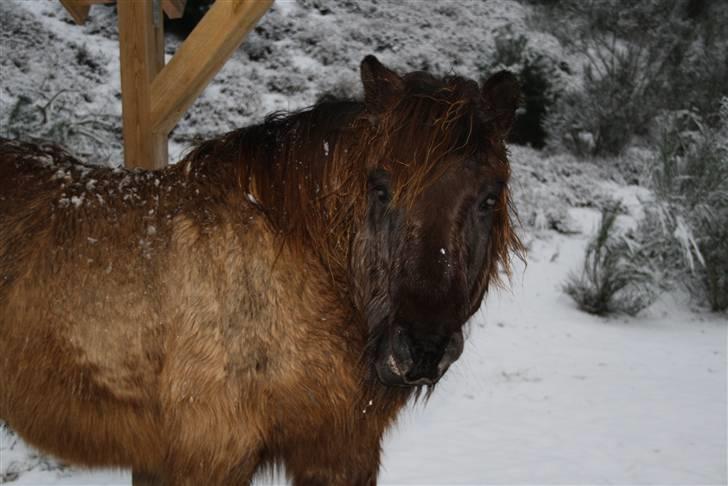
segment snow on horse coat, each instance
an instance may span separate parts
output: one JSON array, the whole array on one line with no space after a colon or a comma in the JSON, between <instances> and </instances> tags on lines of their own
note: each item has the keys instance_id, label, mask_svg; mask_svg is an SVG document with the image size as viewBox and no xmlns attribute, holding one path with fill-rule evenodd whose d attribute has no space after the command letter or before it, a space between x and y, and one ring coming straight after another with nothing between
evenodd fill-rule
<instances>
[{"instance_id":1,"label":"snow on horse coat","mask_svg":"<svg viewBox=\"0 0 728 486\"><path fill-rule=\"evenodd\" d=\"M508 72L497 73L482 85L460 77L437 78L421 71L400 76L369 56L361 63L364 102L325 100L301 112L271 115L264 122L203 143L177 164L156 172L86 167L58 148L2 140L0 152L0 416L29 443L68 462L88 466L129 467L165 484L246 484L259 467L281 463L295 484L376 485L382 435L410 397L431 389L463 350L463 327L521 246L512 229L508 184L510 170L504 143L519 97L517 82Z\"/></svg>"}]
</instances>

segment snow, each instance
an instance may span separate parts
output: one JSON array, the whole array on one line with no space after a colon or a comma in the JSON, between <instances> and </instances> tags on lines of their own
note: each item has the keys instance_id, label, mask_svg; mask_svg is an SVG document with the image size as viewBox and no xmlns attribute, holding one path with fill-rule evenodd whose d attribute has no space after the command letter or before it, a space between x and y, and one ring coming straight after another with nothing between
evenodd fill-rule
<instances>
[{"instance_id":1,"label":"snow","mask_svg":"<svg viewBox=\"0 0 728 486\"><path fill-rule=\"evenodd\" d=\"M70 200L74 207L79 208L83 203L84 196L82 194L79 198L79 196L72 196Z\"/></svg>"},{"instance_id":2,"label":"snow","mask_svg":"<svg viewBox=\"0 0 728 486\"><path fill-rule=\"evenodd\" d=\"M296 10L296 5L297 5L295 0L276 0L274 7L285 16L290 14Z\"/></svg>"},{"instance_id":3,"label":"snow","mask_svg":"<svg viewBox=\"0 0 728 486\"><path fill-rule=\"evenodd\" d=\"M373 405L373 400L369 400L366 406L362 411L362 414L366 414L368 409Z\"/></svg>"}]
</instances>

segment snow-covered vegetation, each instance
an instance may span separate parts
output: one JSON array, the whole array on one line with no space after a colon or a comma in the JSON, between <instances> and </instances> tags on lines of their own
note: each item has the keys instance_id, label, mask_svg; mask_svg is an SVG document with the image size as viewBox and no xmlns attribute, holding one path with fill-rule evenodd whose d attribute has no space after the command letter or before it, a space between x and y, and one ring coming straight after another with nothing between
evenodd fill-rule
<instances>
[{"instance_id":1,"label":"snow-covered vegetation","mask_svg":"<svg viewBox=\"0 0 728 486\"><path fill-rule=\"evenodd\" d=\"M634 316L654 301L654 293L650 291L653 284L650 273L634 263L630 242L615 230L615 223L621 208L620 202L602 208L601 220L596 234L587 247L583 268L581 274L572 274L564 287L564 291L574 299L583 310L592 314L603 315L621 312Z\"/></svg>"},{"instance_id":2,"label":"snow-covered vegetation","mask_svg":"<svg viewBox=\"0 0 728 486\"><path fill-rule=\"evenodd\" d=\"M370 52L398 71L426 70L441 75L454 73L481 80L498 69L511 69L521 80L525 99L511 139L514 197L529 253L528 264L515 273L510 291L493 291L472 322L465 353L424 408L414 406L384 444L383 484L599 483L726 484L726 354L728 291L728 16L726 3L695 0L665 1L492 0L479 1L278 0L170 135L171 158L176 161L195 141L258 121L271 111L300 109L327 95L357 98L361 92L357 65ZM118 167L122 159L118 54L115 7L95 5L85 26L76 26L57 1L1 0L0 11L0 137L53 140L88 162ZM84 472L58 463L28 447L9 428L0 428L0 481L15 484L129 484L127 472ZM171 32L165 41L170 56L182 40Z\"/></svg>"}]
</instances>

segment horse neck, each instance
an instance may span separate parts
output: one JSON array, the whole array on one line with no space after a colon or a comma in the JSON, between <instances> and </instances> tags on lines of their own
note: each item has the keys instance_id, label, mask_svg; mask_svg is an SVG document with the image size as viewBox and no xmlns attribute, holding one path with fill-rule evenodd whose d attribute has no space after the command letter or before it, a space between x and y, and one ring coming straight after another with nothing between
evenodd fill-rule
<instances>
[{"instance_id":1,"label":"horse neck","mask_svg":"<svg viewBox=\"0 0 728 486\"><path fill-rule=\"evenodd\" d=\"M249 201L261 208L273 229L291 250L316 254L328 269L334 280L342 285L346 279L350 241L362 216L366 187L365 162L367 131L357 120L361 110L359 104L345 104L339 107L333 104L284 117L269 119L263 124L233 132L217 142L214 158L227 163L233 173L225 176L228 182L235 181L236 190L243 191Z\"/></svg>"}]
</instances>

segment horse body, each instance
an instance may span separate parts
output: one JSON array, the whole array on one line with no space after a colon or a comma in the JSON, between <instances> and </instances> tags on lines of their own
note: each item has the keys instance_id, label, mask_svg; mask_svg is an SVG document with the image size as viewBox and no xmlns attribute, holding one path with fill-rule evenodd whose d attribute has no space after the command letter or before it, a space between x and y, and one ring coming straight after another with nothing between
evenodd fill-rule
<instances>
[{"instance_id":1,"label":"horse body","mask_svg":"<svg viewBox=\"0 0 728 486\"><path fill-rule=\"evenodd\" d=\"M361 421L376 422L376 408L365 414L369 398L359 387L366 378L349 356L364 347L366 335L347 323L351 315L335 296L325 270L313 255L290 257L285 248L279 250L260 213L240 194L215 202L202 174L184 174L186 167L174 167L152 174L97 169L86 172L63 162L45 167L37 162L12 160L13 145L6 147L3 169L3 285L0 303L3 390L0 413L28 441L66 460L90 466L129 466L142 471L175 471L174 483L217 480L224 484L233 470L245 477L268 455L286 455L286 444L310 441L307 451L330 447L338 459L349 446L320 435L334 424L355 431ZM17 145L17 157L43 159L55 154ZM293 438L280 433L294 430Z\"/></svg>"},{"instance_id":2,"label":"horse body","mask_svg":"<svg viewBox=\"0 0 728 486\"><path fill-rule=\"evenodd\" d=\"M119 466L154 475L167 484L245 484L261 465L283 463L296 484L376 484L382 434L419 384L433 384L462 351L461 324L477 309L499 258L516 240L465 251L477 237L464 230L460 241L436 224L412 223L395 242L382 228L406 227L405 209L383 208L381 169L361 157L382 157L368 147L373 132L351 128L371 118L385 91L373 95L364 72L366 102L324 106L233 133L204 144L179 164L154 173L85 168L57 149L5 141L0 144L0 351L0 417L32 444L67 461L87 466ZM450 249L458 260L478 267L445 279L450 263L429 267L425 257L409 261L381 260L421 233L436 235L415 247L423 255ZM451 170L428 190L431 201L450 196L449 186L462 184L462 168ZM471 201L464 195L448 217L460 226ZM423 297L422 282L446 282L429 303ZM390 292L392 272L404 275L405 283ZM418 314L418 305L438 319L437 327ZM437 212L433 202L407 214ZM507 224L506 220L489 219L478 228ZM370 59L367 73L384 68Z\"/></svg>"}]
</instances>

